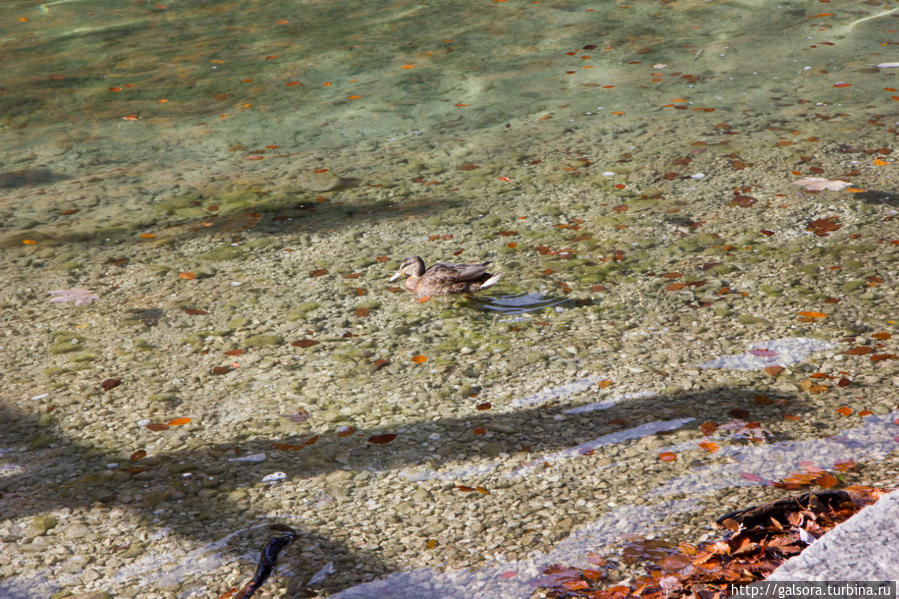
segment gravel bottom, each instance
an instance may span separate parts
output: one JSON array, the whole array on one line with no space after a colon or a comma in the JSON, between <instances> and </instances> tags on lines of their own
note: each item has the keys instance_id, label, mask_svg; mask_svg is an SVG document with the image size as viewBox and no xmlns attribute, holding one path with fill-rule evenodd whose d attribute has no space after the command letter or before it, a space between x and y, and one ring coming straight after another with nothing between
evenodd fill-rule
<instances>
[{"instance_id":1,"label":"gravel bottom","mask_svg":"<svg viewBox=\"0 0 899 599\"><path fill-rule=\"evenodd\" d=\"M210 597L247 582L273 522L301 531L260 596L294 596L330 561L335 569L311 594L366 597L531 596L530 578L551 562L581 563L590 552L608 557L625 578L638 568L617 558L629 534L696 542L715 534L709 522L720 514L792 493L769 485L813 464L838 474L842 484L896 485L899 364L896 330L897 225L894 169L874 166L864 151L846 152L839 139L863 120L830 124L794 156L771 144L768 131L733 117L742 139L709 128L685 139L674 127L634 133L606 131L609 143L596 147L593 130L575 129L566 150L537 144L514 160L500 150L510 139L498 131L461 160L439 155L424 138L333 153L321 174L322 158L309 154L255 166L232 162L123 175L112 171L93 180L21 188L22 205L42 202L50 213L69 206L79 212L42 224L22 222L2 234L3 433L0 450L0 594L10 597ZM504 277L485 297L537 295L548 307L497 312L465 298L418 302L386 280L409 254L463 261L491 260ZM811 165L869 191L804 192L792 184L791 168L812 175ZM50 303L49 291L79 287L97 294L92 304ZM889 134L869 126L865 147L887 147ZM87 155L47 156L87 171ZM135 177L140 191L128 197L122 176ZM857 463L843 473L834 467L844 459Z\"/></svg>"}]
</instances>

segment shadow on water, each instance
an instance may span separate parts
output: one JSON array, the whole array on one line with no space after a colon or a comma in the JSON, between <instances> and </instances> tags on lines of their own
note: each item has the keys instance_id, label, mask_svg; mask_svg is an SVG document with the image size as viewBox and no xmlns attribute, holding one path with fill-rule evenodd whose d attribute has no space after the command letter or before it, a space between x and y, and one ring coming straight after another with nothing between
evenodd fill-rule
<instances>
[{"instance_id":1,"label":"shadow on water","mask_svg":"<svg viewBox=\"0 0 899 599\"><path fill-rule=\"evenodd\" d=\"M872 204L896 206L899 206L899 192L892 192L873 190L866 191L855 194L855 197L861 199L866 202Z\"/></svg>"},{"instance_id":2,"label":"shadow on water","mask_svg":"<svg viewBox=\"0 0 899 599\"><path fill-rule=\"evenodd\" d=\"M560 311L583 304L583 302L574 299L545 295L539 292L532 292L527 294L494 296L471 298L470 305L476 309L509 317L511 321L519 320L513 317L527 313L538 312L550 308Z\"/></svg>"},{"instance_id":3,"label":"shadow on water","mask_svg":"<svg viewBox=\"0 0 899 599\"><path fill-rule=\"evenodd\" d=\"M4 423L4 461L22 462L6 469L0 481L0 520L39 514L66 507L117 506L137 514L151 530L169 529L175 534L207 545L239 530L231 550L257 552L270 533L257 526L267 515L247 509L233 490L260 488L262 475L281 470L290 478L309 478L340 470L377 472L420 467L427 456L428 467L439 468L452 462L487 458L502 453L517 455L568 449L597 438L660 421L690 421L674 430L697 429L704 420L728 421L734 409L751 411L753 420L779 421L785 408L796 414L804 409L793 397L767 393L773 403L762 407L753 399L765 390L718 388L695 393L635 397L603 409L570 415L577 402L549 401L512 412L486 412L403 424L395 430L365 429L345 438L323 433L313 451L298 434L277 438L242 439L236 430L235 439L216 444L151 455L133 463L128 459L135 447L94 447L71 440L46 415L40 417L6 406L0 407L0 417ZM363 547L303 530L303 515L310 513L307 505L285 523L302 531L298 544L312 559L307 561L288 551L281 559L303 582L330 560L336 562L337 574L325 581L324 588L331 593L364 582L360 564L383 574L403 568L404 564L384 559L379 548ZM440 440L467 438L477 426L492 432L491 454L487 455L478 443L437 445L426 450L438 433ZM269 456L263 466L229 463L228 458L263 452ZM368 443L370 435L399 433L389 445ZM306 500L341 502L322 490ZM365 494L365 483L352 481L349 494ZM596 455L619 450L619 443L596 449ZM236 581L224 580L209 583L224 588ZM349 457L342 464L332 458L340 453ZM362 529L345 536L350 539L365 533ZM282 450L287 445L304 448L297 451ZM120 469L107 468L110 462L122 464ZM131 541L140 549L145 548L136 538Z\"/></svg>"},{"instance_id":4,"label":"shadow on water","mask_svg":"<svg viewBox=\"0 0 899 599\"><path fill-rule=\"evenodd\" d=\"M35 168L31 169L23 169L0 173L0 189L5 189L9 190L27 186L42 185L64 180L68 177L58 174L44 168Z\"/></svg>"},{"instance_id":5,"label":"shadow on water","mask_svg":"<svg viewBox=\"0 0 899 599\"><path fill-rule=\"evenodd\" d=\"M383 201L341 202L320 202L296 199L286 202L280 199L269 202L259 202L243 208L224 211L206 211L201 206L216 205L216 197L212 196L201 201L196 199L196 209L189 215L172 212L161 216L151 228L144 222L136 221L126 224L77 230L72 228L60 233L39 233L31 230L13 231L6 240L0 238L0 247L19 247L23 238L40 239L44 245L73 243L134 244L138 235L152 230L156 241L179 242L200 237L229 236L240 236L251 231L273 235L340 231L347 223L363 221L372 224L387 220L398 220L430 216L459 205L459 201L450 199L420 200L403 203Z\"/></svg>"}]
</instances>

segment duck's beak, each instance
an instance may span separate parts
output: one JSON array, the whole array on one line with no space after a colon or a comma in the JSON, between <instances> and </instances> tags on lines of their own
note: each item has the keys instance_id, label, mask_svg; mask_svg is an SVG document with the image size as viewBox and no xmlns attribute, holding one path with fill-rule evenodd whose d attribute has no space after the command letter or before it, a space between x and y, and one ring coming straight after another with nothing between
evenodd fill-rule
<instances>
[{"instance_id":1,"label":"duck's beak","mask_svg":"<svg viewBox=\"0 0 899 599\"><path fill-rule=\"evenodd\" d=\"M389 280L389 282L392 282L396 280L402 276L403 274L401 270L398 270Z\"/></svg>"}]
</instances>

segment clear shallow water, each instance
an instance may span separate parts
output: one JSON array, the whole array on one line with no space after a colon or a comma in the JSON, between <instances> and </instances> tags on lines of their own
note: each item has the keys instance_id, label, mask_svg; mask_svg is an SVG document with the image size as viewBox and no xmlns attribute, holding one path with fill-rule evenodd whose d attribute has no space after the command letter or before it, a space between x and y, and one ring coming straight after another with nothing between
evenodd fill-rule
<instances>
[{"instance_id":1,"label":"clear shallow water","mask_svg":"<svg viewBox=\"0 0 899 599\"><path fill-rule=\"evenodd\" d=\"M109 238L140 254L138 234L210 215L199 210L215 203L234 213L283 194L283 205L302 204L305 215L323 193L335 202L360 203L366 216L410 205L409 218L451 205L459 212L538 220L541 208L560 199L557 189L576 190L562 200L591 206L599 199L613 205L641 183L630 199L663 184L695 186L674 196L692 201L708 191L698 184L714 178L694 165L715 152L724 186L782 184L817 146L852 144L895 111L895 72L871 65L895 59L896 17L888 15L853 24L888 9L867 3L643 2L632 5L582 2L302 2L177 0L172 2L70 1L41 3L12 0L0 5L0 50L4 57L0 96L0 235L11 243L57 236L73 231L102 233L71 241L96 246ZM760 368L782 355L806 357L805 348L754 345L746 355L717 358L704 367ZM593 392L600 375L515 398L508 405L513 411ZM433 582L436 574L428 570L422 578L436 596L483 583L479 573ZM387 222L383 244L399 254L428 239L409 236L399 220ZM567 553L546 559L574 559L592 544L607 545L622 531L602 526L603 534L578 538ZM510 296L492 302L499 313L551 306L555 299ZM401 572L384 582L345 592L377 597L398 580L418 596L429 596ZM324 190L309 175L324 168L342 175L347 184ZM465 468L441 473L449 478L489 474L494 468ZM637 427L600 441L614 443L655 431ZM577 446L559 449L560 464L578 462ZM609 406L602 401L567 410L569 417ZM141 563L144 573L151 573L166 557L153 554ZM628 506L600 521L612 524L636 513ZM746 170L743 153L757 157L768 169ZM293 246L305 228L287 230L283 244ZM216 568L220 546L213 545L208 568ZM232 226L251 229L259 220L255 216ZM672 224L686 229L695 223L672 216ZM230 199L219 190L252 190ZM497 252L518 238L502 236ZM527 276L529 265L525 259L514 270ZM510 570L486 571L486 580ZM530 563L530 574L549 561ZM546 227L560 224L555 213ZM244 555L249 573L253 554Z\"/></svg>"},{"instance_id":2,"label":"clear shallow water","mask_svg":"<svg viewBox=\"0 0 899 599\"><path fill-rule=\"evenodd\" d=\"M0 102L4 186L13 189L93 176L98 181L113 175L148 175L156 196L177 195L176 174L192 174L194 184L207 184L218 176L237 180L251 172L264 178L270 160L310 168L325 165L374 178L415 163L456 168L470 160L497 175L525 179L522 162L538 142L560 147L572 131L625 153L629 144L672 143L658 134L698 130L738 133L768 129L771 144L788 133L777 133L777 121L807 114L807 127L824 127L811 115L843 111L859 100L885 111L893 102L883 88L888 69L869 69L888 58L892 15L851 24L884 11L861 2L823 8L802 2L643 2L632 5L582 2L268 2L252 0L155 2L10 0L0 8L0 49L5 57ZM48 217L34 209L31 222L18 211L4 226L25 228ZM101 220L100 209L76 217ZM406 151L399 164L390 146Z\"/></svg>"}]
</instances>

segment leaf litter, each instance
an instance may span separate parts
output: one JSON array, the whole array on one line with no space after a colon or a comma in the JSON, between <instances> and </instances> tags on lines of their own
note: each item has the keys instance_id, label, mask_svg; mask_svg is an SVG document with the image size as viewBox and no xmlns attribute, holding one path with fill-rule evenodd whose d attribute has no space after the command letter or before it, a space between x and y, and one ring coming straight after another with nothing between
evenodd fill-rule
<instances>
[{"instance_id":1,"label":"leaf litter","mask_svg":"<svg viewBox=\"0 0 899 599\"><path fill-rule=\"evenodd\" d=\"M886 491L876 487L852 486L842 490L829 490L836 479L829 474L821 477L825 491L805 494L727 513L716 520L715 525L726 531L723 537L694 544L684 542L677 544L654 539L634 538L626 542L620 553L621 559L627 562L644 564L648 574L616 585L610 585L606 580L610 572L609 566L585 568L552 565L544 569L536 581L550 599L622 599L626 597L649 599L676 599L682 597L702 597L708 599L719 599L730 595L732 586L763 580L788 558L800 553L804 548L867 505L875 503Z\"/></svg>"}]
</instances>

